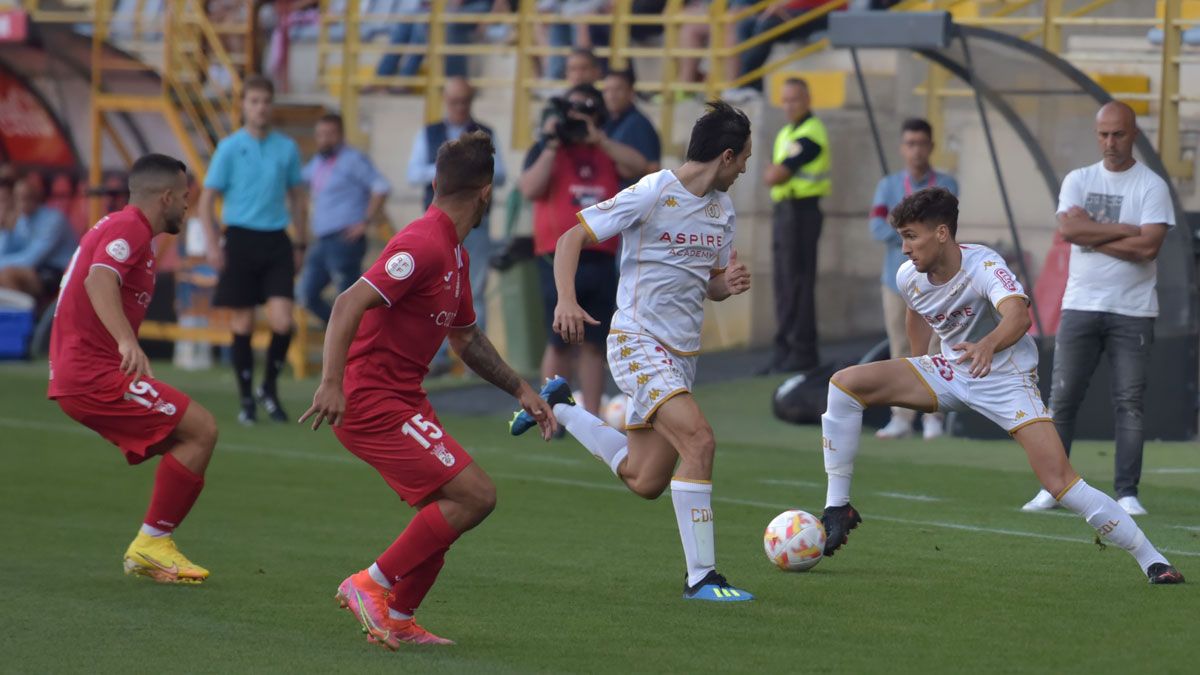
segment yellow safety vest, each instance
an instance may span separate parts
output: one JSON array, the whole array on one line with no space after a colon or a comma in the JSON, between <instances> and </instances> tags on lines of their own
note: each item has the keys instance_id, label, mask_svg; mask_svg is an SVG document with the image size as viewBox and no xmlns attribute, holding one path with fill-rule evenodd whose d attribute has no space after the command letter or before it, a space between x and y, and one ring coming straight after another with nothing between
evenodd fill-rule
<instances>
[{"instance_id":1,"label":"yellow safety vest","mask_svg":"<svg viewBox=\"0 0 1200 675\"><path fill-rule=\"evenodd\" d=\"M789 124L781 129L776 138L773 150L772 160L774 164L782 164L785 160L799 152L799 140L806 137L820 146L821 150L816 158L799 168L788 181L774 186L770 189L770 197L775 202L786 200L830 195L831 190L830 169L831 165L827 131L820 119L811 115L800 125Z\"/></svg>"}]
</instances>

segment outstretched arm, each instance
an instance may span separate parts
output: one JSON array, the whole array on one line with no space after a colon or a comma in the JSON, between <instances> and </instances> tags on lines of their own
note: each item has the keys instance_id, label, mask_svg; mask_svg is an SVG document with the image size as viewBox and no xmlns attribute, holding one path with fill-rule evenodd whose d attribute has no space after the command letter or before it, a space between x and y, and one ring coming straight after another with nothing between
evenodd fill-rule
<instances>
[{"instance_id":1,"label":"outstretched arm","mask_svg":"<svg viewBox=\"0 0 1200 675\"><path fill-rule=\"evenodd\" d=\"M339 425L345 410L345 399L343 391L343 381L348 351L364 314L369 309L385 304L383 296L368 283L360 280L339 295L335 301L326 331L322 357L323 365L321 382L314 395L313 404L300 418L299 423L314 416L312 427L315 431L324 420L333 425Z\"/></svg>"},{"instance_id":2,"label":"outstretched arm","mask_svg":"<svg viewBox=\"0 0 1200 675\"><path fill-rule=\"evenodd\" d=\"M451 347L467 366L485 380L518 399L523 408L537 420L545 440L549 440L557 431L557 422L547 402L503 360L483 331L476 324L468 327L450 329L449 338Z\"/></svg>"}]
</instances>

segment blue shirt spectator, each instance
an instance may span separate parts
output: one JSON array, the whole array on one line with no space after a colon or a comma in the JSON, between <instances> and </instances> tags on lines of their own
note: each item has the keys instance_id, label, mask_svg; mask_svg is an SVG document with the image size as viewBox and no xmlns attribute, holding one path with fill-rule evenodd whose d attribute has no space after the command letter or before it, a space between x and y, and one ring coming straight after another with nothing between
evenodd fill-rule
<instances>
[{"instance_id":1,"label":"blue shirt spectator","mask_svg":"<svg viewBox=\"0 0 1200 675\"><path fill-rule=\"evenodd\" d=\"M340 144L328 154L317 153L302 170L303 179L309 184L313 200L312 221L313 234L318 238L339 232L349 227L368 221L368 205L373 195L387 195L390 191L390 185L386 178L374 167L369 158L357 149Z\"/></svg>"},{"instance_id":2,"label":"blue shirt spectator","mask_svg":"<svg viewBox=\"0 0 1200 675\"><path fill-rule=\"evenodd\" d=\"M603 130L608 137L615 141L631 147L643 156L648 165L647 173L652 173L661 169L661 145L659 135L651 122L634 104L634 78L631 70L609 72L605 79L603 95L608 114L608 120L605 124ZM627 178L622 177L619 188L623 189L637 182L641 177Z\"/></svg>"},{"instance_id":3,"label":"blue shirt spectator","mask_svg":"<svg viewBox=\"0 0 1200 675\"><path fill-rule=\"evenodd\" d=\"M909 194L928 187L944 187L957 197L959 190L958 184L952 176L929 168L923 176L912 176L907 169L893 173L881 179L875 192L870 221L870 227L873 238L884 243L886 247L881 276L881 283L899 293L896 281L897 271L907 258L902 251L902 240L899 234L890 224L888 218L891 210Z\"/></svg>"},{"instance_id":4,"label":"blue shirt spectator","mask_svg":"<svg viewBox=\"0 0 1200 675\"><path fill-rule=\"evenodd\" d=\"M291 221L287 207L288 190L303 182L299 150L295 142L283 133L271 131L259 140L244 127L221 141L217 147L204 182L204 187L220 192L223 198L221 217L225 224L258 231L273 231L285 229Z\"/></svg>"},{"instance_id":5,"label":"blue shirt spectator","mask_svg":"<svg viewBox=\"0 0 1200 675\"><path fill-rule=\"evenodd\" d=\"M49 268L61 273L68 267L78 243L64 215L56 209L39 205L31 212L21 212L12 230L1 240L3 246L0 250L0 269L18 267L34 269Z\"/></svg>"}]
</instances>

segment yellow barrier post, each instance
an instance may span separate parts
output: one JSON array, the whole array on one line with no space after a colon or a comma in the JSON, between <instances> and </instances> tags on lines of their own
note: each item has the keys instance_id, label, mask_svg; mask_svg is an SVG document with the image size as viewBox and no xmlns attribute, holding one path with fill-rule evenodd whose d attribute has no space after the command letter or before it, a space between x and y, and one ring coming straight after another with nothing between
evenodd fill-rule
<instances>
[{"instance_id":1,"label":"yellow barrier post","mask_svg":"<svg viewBox=\"0 0 1200 675\"><path fill-rule=\"evenodd\" d=\"M1062 54L1062 30L1057 20L1063 15L1064 0L1045 0L1043 11L1043 48L1054 54Z\"/></svg>"},{"instance_id":2,"label":"yellow barrier post","mask_svg":"<svg viewBox=\"0 0 1200 675\"><path fill-rule=\"evenodd\" d=\"M364 140L359 119L358 63L360 40L360 27L359 3L353 0L345 4L343 45L340 84L340 98L341 114L345 122L345 135L349 144L361 147Z\"/></svg>"},{"instance_id":3,"label":"yellow barrier post","mask_svg":"<svg viewBox=\"0 0 1200 675\"><path fill-rule=\"evenodd\" d=\"M1180 69L1179 56L1182 39L1182 26L1176 23L1181 13L1182 0L1165 0L1164 4L1161 78L1159 88L1159 113L1158 150L1167 171L1171 176L1179 178L1189 178L1192 174L1193 164L1182 160L1180 144L1180 121L1178 96L1180 81Z\"/></svg>"},{"instance_id":4,"label":"yellow barrier post","mask_svg":"<svg viewBox=\"0 0 1200 675\"><path fill-rule=\"evenodd\" d=\"M725 56L725 36L728 29L726 16L728 9L726 0L713 0L710 6L709 14L710 18L709 69L706 79L706 96L710 101L718 98L723 87L721 71L724 64L722 57Z\"/></svg>"},{"instance_id":5,"label":"yellow barrier post","mask_svg":"<svg viewBox=\"0 0 1200 675\"><path fill-rule=\"evenodd\" d=\"M532 22L535 15L535 0L518 0L517 7L518 14L517 31L517 56L516 71L513 83L513 94L514 110L512 118L512 132L510 136L514 148L524 149L532 145L532 137L528 83L531 77L533 64L530 60L529 51L533 44L533 29Z\"/></svg>"},{"instance_id":6,"label":"yellow barrier post","mask_svg":"<svg viewBox=\"0 0 1200 675\"><path fill-rule=\"evenodd\" d=\"M445 2L432 2L430 9L430 24L425 62L427 76L425 80L425 106L424 117L427 124L438 121L441 117L442 110L441 91L445 76L446 24L444 20Z\"/></svg>"}]
</instances>

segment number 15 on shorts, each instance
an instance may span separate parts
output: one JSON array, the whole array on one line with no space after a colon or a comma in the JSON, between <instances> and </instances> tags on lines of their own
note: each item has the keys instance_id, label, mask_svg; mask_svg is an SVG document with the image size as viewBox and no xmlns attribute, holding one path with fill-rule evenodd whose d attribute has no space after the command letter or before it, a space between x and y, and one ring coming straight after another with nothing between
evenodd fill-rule
<instances>
[{"instance_id":1,"label":"number 15 on shorts","mask_svg":"<svg viewBox=\"0 0 1200 675\"><path fill-rule=\"evenodd\" d=\"M444 437L445 433L435 422L426 419L418 412L401 426L401 432L414 440L433 455L447 467L453 466L456 460L453 454L446 448L444 443L436 442Z\"/></svg>"}]
</instances>

